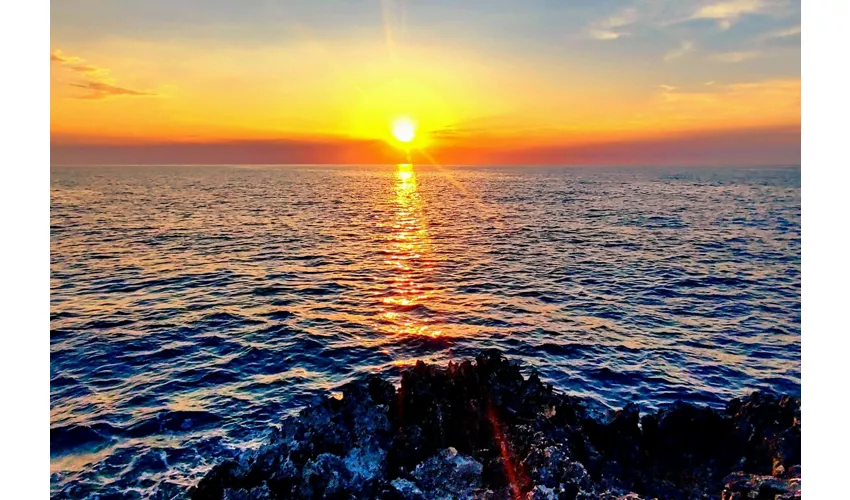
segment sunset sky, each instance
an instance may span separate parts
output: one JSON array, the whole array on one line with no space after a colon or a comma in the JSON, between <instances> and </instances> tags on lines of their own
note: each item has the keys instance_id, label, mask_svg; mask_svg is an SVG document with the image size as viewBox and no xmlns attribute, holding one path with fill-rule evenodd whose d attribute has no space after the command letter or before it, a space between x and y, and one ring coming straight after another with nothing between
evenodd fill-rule
<instances>
[{"instance_id":1,"label":"sunset sky","mask_svg":"<svg viewBox=\"0 0 850 500\"><path fill-rule=\"evenodd\" d=\"M303 1L145 0L100 1L66 0L51 3L51 163L57 164L396 163L404 156L390 131L393 120L406 115L416 124L415 160L445 164L798 164L800 159L800 2L760 0L700 1L479 1L349 0Z\"/></svg>"}]
</instances>

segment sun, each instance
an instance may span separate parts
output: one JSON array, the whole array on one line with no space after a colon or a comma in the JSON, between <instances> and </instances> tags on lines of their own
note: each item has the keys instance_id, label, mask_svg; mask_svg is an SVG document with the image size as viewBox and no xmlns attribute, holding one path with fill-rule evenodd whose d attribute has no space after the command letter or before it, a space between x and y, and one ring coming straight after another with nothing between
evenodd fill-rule
<instances>
[{"instance_id":1,"label":"sun","mask_svg":"<svg viewBox=\"0 0 850 500\"><path fill-rule=\"evenodd\" d=\"M400 117L395 119L391 126L392 134L399 142L407 144L413 141L416 136L416 125L412 120L406 117Z\"/></svg>"}]
</instances>

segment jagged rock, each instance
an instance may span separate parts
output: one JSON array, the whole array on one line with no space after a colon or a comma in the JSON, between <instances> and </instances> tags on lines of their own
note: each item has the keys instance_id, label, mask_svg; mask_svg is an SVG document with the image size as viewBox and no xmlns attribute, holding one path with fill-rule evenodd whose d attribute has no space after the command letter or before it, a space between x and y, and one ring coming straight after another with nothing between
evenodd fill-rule
<instances>
[{"instance_id":1,"label":"jagged rock","mask_svg":"<svg viewBox=\"0 0 850 500\"><path fill-rule=\"evenodd\" d=\"M778 398L773 395L756 392L742 399L735 398L728 403L726 413L730 416L739 438L745 440L747 444L743 451L743 467L745 471L762 474L777 474L780 467L785 470L800 463L800 445L801 441L800 428L800 399L785 396Z\"/></svg>"},{"instance_id":2,"label":"jagged rock","mask_svg":"<svg viewBox=\"0 0 850 500\"><path fill-rule=\"evenodd\" d=\"M407 500L418 500L426 498L424 494L413 482L403 478L398 478L390 482L392 486L402 499Z\"/></svg>"},{"instance_id":3,"label":"jagged rock","mask_svg":"<svg viewBox=\"0 0 850 500\"><path fill-rule=\"evenodd\" d=\"M301 495L305 498L333 498L343 496L351 482L351 475L340 457L329 453L323 453L313 460L308 460L303 468L302 477Z\"/></svg>"},{"instance_id":4,"label":"jagged rock","mask_svg":"<svg viewBox=\"0 0 850 500\"><path fill-rule=\"evenodd\" d=\"M380 448L374 443L369 443L364 446L352 449L346 456L343 462L351 478L350 488L356 491L363 490L366 484L372 482L379 481L383 479L386 460L386 451Z\"/></svg>"},{"instance_id":5,"label":"jagged rock","mask_svg":"<svg viewBox=\"0 0 850 500\"><path fill-rule=\"evenodd\" d=\"M418 465L412 473L420 490L427 492L427 498L438 499L472 498L475 491L481 489L482 483L481 477L483 468L480 463L467 456L461 455L453 448L447 448Z\"/></svg>"},{"instance_id":6,"label":"jagged rock","mask_svg":"<svg viewBox=\"0 0 850 500\"><path fill-rule=\"evenodd\" d=\"M617 411L603 412L591 401L557 393L534 373L527 377L497 351L488 351L471 360L439 367L420 362L403 373L398 391L390 382L374 376L343 386L341 399L328 398L315 401L294 418L287 418L261 447L215 466L190 492L192 499L376 498L397 499L468 498L496 500L526 498L608 499L669 498L774 498L798 498L800 489L800 398L758 393L730 401L724 412L679 402L642 417L635 403Z\"/></svg>"},{"instance_id":7,"label":"jagged rock","mask_svg":"<svg viewBox=\"0 0 850 500\"><path fill-rule=\"evenodd\" d=\"M232 489L225 489L223 493L223 500L268 500L272 498L271 493L267 486L264 484L260 486L249 489L251 490L241 489L236 490Z\"/></svg>"},{"instance_id":8,"label":"jagged rock","mask_svg":"<svg viewBox=\"0 0 850 500\"><path fill-rule=\"evenodd\" d=\"M554 489L541 485L536 485L527 495L527 500L556 500L558 497Z\"/></svg>"},{"instance_id":9,"label":"jagged rock","mask_svg":"<svg viewBox=\"0 0 850 500\"><path fill-rule=\"evenodd\" d=\"M724 479L725 485L721 496L722 500L743 499L754 499L789 500L801 498L801 486L799 478L778 478L774 476L749 474L741 472L735 472Z\"/></svg>"}]
</instances>

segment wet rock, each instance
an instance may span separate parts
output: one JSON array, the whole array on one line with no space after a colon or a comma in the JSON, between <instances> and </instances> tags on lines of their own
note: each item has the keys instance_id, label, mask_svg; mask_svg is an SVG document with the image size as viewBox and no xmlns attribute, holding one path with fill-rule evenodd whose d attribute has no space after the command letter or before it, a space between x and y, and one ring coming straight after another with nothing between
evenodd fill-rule
<instances>
[{"instance_id":1,"label":"wet rock","mask_svg":"<svg viewBox=\"0 0 850 500\"><path fill-rule=\"evenodd\" d=\"M397 478L391 482L391 484L397 494L397 497L404 500L420 500L425 498L424 493L412 482L403 478Z\"/></svg>"},{"instance_id":2,"label":"wet rock","mask_svg":"<svg viewBox=\"0 0 850 500\"><path fill-rule=\"evenodd\" d=\"M376 482L383 479L386 460L386 451L380 448L374 443L369 443L364 446L352 449L346 456L343 463L351 478L349 487L354 490L359 491L363 490L368 483Z\"/></svg>"},{"instance_id":3,"label":"wet rock","mask_svg":"<svg viewBox=\"0 0 850 500\"><path fill-rule=\"evenodd\" d=\"M801 498L801 486L799 478L778 478L774 476L766 475L747 474L742 472L737 472L726 477L723 491L721 496L722 500L743 499L755 499L788 500Z\"/></svg>"},{"instance_id":4,"label":"wet rock","mask_svg":"<svg viewBox=\"0 0 850 500\"><path fill-rule=\"evenodd\" d=\"M527 495L527 500L557 500L558 497L554 489L541 485L536 485Z\"/></svg>"},{"instance_id":5,"label":"wet rock","mask_svg":"<svg viewBox=\"0 0 850 500\"><path fill-rule=\"evenodd\" d=\"M556 393L534 373L524 378L518 366L496 351L487 351L472 359L440 367L420 362L403 373L399 389L379 377L371 377L343 386L341 399L328 398L315 401L295 418L287 418L261 447L215 466L190 492L192 499L374 498L403 499L466 498L501 500L552 498L564 499L711 498L798 498L800 482L800 399L761 393L730 401L724 412L679 402L643 417L635 403L617 411L602 411L594 402Z\"/></svg>"},{"instance_id":6,"label":"wet rock","mask_svg":"<svg viewBox=\"0 0 850 500\"><path fill-rule=\"evenodd\" d=\"M755 392L749 396L739 399L734 399L727 404L726 412L730 417L739 439L746 443L741 451L742 469L749 472L764 474L774 474L800 463L801 423L800 399L785 396L779 397L770 394Z\"/></svg>"},{"instance_id":7,"label":"wet rock","mask_svg":"<svg viewBox=\"0 0 850 500\"><path fill-rule=\"evenodd\" d=\"M475 491L481 489L482 483L481 477L483 468L480 463L467 456L461 455L453 448L447 448L419 465L414 470L413 475L420 490L428 492L428 498L439 499L466 498L472 498Z\"/></svg>"},{"instance_id":8,"label":"wet rock","mask_svg":"<svg viewBox=\"0 0 850 500\"><path fill-rule=\"evenodd\" d=\"M251 490L241 489L236 490L232 489L225 489L223 495L223 500L268 500L272 498L271 493L267 486L265 484L260 486L249 489Z\"/></svg>"},{"instance_id":9,"label":"wet rock","mask_svg":"<svg viewBox=\"0 0 850 500\"><path fill-rule=\"evenodd\" d=\"M340 457L329 453L323 453L315 459L307 461L303 468L300 495L305 498L333 498L342 497L352 482L351 474Z\"/></svg>"}]
</instances>

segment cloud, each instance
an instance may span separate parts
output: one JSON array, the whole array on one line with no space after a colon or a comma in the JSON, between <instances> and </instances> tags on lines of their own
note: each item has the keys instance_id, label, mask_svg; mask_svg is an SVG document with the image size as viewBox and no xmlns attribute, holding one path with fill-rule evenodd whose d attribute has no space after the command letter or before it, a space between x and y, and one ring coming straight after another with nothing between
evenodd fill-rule
<instances>
[{"instance_id":1,"label":"cloud","mask_svg":"<svg viewBox=\"0 0 850 500\"><path fill-rule=\"evenodd\" d=\"M99 67L85 64L71 66L67 65L65 67L70 70L82 74L87 79L93 81L112 81L109 77L110 73L109 69Z\"/></svg>"},{"instance_id":2,"label":"cloud","mask_svg":"<svg viewBox=\"0 0 850 500\"><path fill-rule=\"evenodd\" d=\"M661 84L660 87L661 88L666 92L671 92L677 89L677 87L669 85L663 84Z\"/></svg>"},{"instance_id":3,"label":"cloud","mask_svg":"<svg viewBox=\"0 0 850 500\"><path fill-rule=\"evenodd\" d=\"M72 71L85 74L99 74L105 78L109 73L108 69L98 67L86 64L84 64L84 60L78 57L67 56L60 50L56 50L51 53L50 61L60 64Z\"/></svg>"},{"instance_id":4,"label":"cloud","mask_svg":"<svg viewBox=\"0 0 850 500\"><path fill-rule=\"evenodd\" d=\"M590 37L599 40L613 40L629 34L628 32L622 30L622 28L632 25L638 20L638 13L636 9L632 8L626 8L609 17L591 24L588 28L587 32Z\"/></svg>"},{"instance_id":5,"label":"cloud","mask_svg":"<svg viewBox=\"0 0 850 500\"><path fill-rule=\"evenodd\" d=\"M787 8L787 2L783 0L728 0L704 5L683 21L705 19L717 21L718 27L722 30L726 30L743 17L747 15L766 15L770 14L774 15L784 13Z\"/></svg>"},{"instance_id":6,"label":"cloud","mask_svg":"<svg viewBox=\"0 0 850 500\"><path fill-rule=\"evenodd\" d=\"M713 54L711 58L717 61L729 63L739 63L759 56L760 54L754 51L740 51L736 52L729 52Z\"/></svg>"},{"instance_id":7,"label":"cloud","mask_svg":"<svg viewBox=\"0 0 850 500\"><path fill-rule=\"evenodd\" d=\"M801 34L801 26L796 26L781 30L766 33L760 36L758 40L764 41L780 39L789 38Z\"/></svg>"},{"instance_id":8,"label":"cloud","mask_svg":"<svg viewBox=\"0 0 850 500\"><path fill-rule=\"evenodd\" d=\"M51 62L57 62L63 64L76 64L82 62L82 58L67 56L60 50L56 50L51 53Z\"/></svg>"},{"instance_id":9,"label":"cloud","mask_svg":"<svg viewBox=\"0 0 850 500\"><path fill-rule=\"evenodd\" d=\"M528 134L541 131L542 127L538 125L529 125L519 123L517 115L510 113L505 114L497 114L468 119L428 132L429 137L443 141L463 141L473 138L480 139L486 137L490 138L497 137L501 140L505 137L524 136Z\"/></svg>"},{"instance_id":10,"label":"cloud","mask_svg":"<svg viewBox=\"0 0 850 500\"><path fill-rule=\"evenodd\" d=\"M735 96L740 97L743 103L755 104L754 99L759 96L763 97L768 96L772 99L782 98L783 101L798 102L801 88L800 80L790 79L774 79L761 81L741 82L722 85L715 85L714 81L705 82L703 85L716 87L711 94L703 94L699 92L683 92L676 94L676 101L686 101L693 97L702 100L707 96L711 96L714 100L726 96Z\"/></svg>"},{"instance_id":11,"label":"cloud","mask_svg":"<svg viewBox=\"0 0 850 500\"><path fill-rule=\"evenodd\" d=\"M604 20L601 24L603 27L614 28L627 26L637 21L638 17L637 10L633 8L627 8Z\"/></svg>"},{"instance_id":12,"label":"cloud","mask_svg":"<svg viewBox=\"0 0 850 500\"><path fill-rule=\"evenodd\" d=\"M152 96L157 94L147 91L141 91L115 85L114 79L109 77L110 70L92 65L86 64L84 59L72 56L67 56L60 50L56 50L51 53L51 61L59 64L70 71L81 74L85 79L83 83L75 82L69 83L69 86L83 88L93 92L87 94L73 97L79 99L102 99L113 96Z\"/></svg>"},{"instance_id":13,"label":"cloud","mask_svg":"<svg viewBox=\"0 0 850 500\"><path fill-rule=\"evenodd\" d=\"M623 34L614 31L600 30L589 30L589 36L595 39L600 40L612 40L620 38Z\"/></svg>"},{"instance_id":14,"label":"cloud","mask_svg":"<svg viewBox=\"0 0 850 500\"><path fill-rule=\"evenodd\" d=\"M680 58L696 49L692 41L684 41L677 50L675 49L667 53L663 57L664 61L669 61L674 60Z\"/></svg>"},{"instance_id":15,"label":"cloud","mask_svg":"<svg viewBox=\"0 0 850 500\"><path fill-rule=\"evenodd\" d=\"M732 0L732 1L716 3L701 7L692 17L697 18L722 19L736 18L748 13L758 13L764 4L761 0Z\"/></svg>"},{"instance_id":16,"label":"cloud","mask_svg":"<svg viewBox=\"0 0 850 500\"><path fill-rule=\"evenodd\" d=\"M746 14L755 14L760 12L765 7L765 3L761 0L733 0L722 2L706 5L698 9L691 17L691 19L716 19L722 29L727 29L742 16Z\"/></svg>"},{"instance_id":17,"label":"cloud","mask_svg":"<svg viewBox=\"0 0 850 500\"><path fill-rule=\"evenodd\" d=\"M156 95L153 93L134 90L120 87L104 82L87 82L85 83L70 83L71 86L83 88L94 91L92 92L94 93L79 97L82 99L102 99L111 96L127 95L134 96L147 96Z\"/></svg>"},{"instance_id":18,"label":"cloud","mask_svg":"<svg viewBox=\"0 0 850 500\"><path fill-rule=\"evenodd\" d=\"M786 79L780 80L769 80L758 82L748 82L731 84L726 87L732 92L737 93L752 92L757 91L762 92L775 98L779 96L793 96L799 105L801 86L800 80Z\"/></svg>"},{"instance_id":19,"label":"cloud","mask_svg":"<svg viewBox=\"0 0 850 500\"><path fill-rule=\"evenodd\" d=\"M744 122L753 125L800 123L800 80L788 79L773 79L727 84L701 85L672 92L659 91L652 115L659 123L675 123L681 128L706 126L712 124L718 127L733 123L743 126Z\"/></svg>"}]
</instances>

